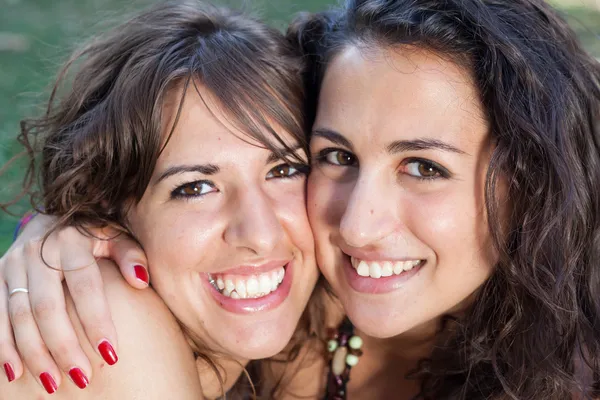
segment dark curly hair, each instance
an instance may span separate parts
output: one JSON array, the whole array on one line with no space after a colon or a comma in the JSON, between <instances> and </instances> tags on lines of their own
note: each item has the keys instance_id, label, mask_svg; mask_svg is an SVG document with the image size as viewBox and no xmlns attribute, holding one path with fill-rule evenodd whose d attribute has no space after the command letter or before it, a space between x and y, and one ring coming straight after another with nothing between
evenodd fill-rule
<instances>
[{"instance_id":1,"label":"dark curly hair","mask_svg":"<svg viewBox=\"0 0 600 400\"><path fill-rule=\"evenodd\" d=\"M495 144L486 181L486 204L491 232L499 257L494 273L481 288L466 315L453 316L451 339L442 340L430 358L421 362L415 375L422 380L420 399L553 399L592 398L600 396L600 64L586 53L573 32L555 10L541 0L349 0L341 10L299 17L290 27L287 37L302 49L311 66L305 73L308 94L307 117L314 118L320 83L329 62L346 47L358 45L362 48L407 45L425 48L443 55L472 72ZM500 178L507 183L507 198L500 198L496 189ZM508 204L508 211L500 213L500 204Z\"/></svg>"}]
</instances>

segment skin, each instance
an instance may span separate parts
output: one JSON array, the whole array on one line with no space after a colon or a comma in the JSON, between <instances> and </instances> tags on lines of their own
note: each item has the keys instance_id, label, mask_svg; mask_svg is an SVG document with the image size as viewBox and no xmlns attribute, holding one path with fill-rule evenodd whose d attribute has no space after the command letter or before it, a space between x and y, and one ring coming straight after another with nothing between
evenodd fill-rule
<instances>
[{"instance_id":1,"label":"skin","mask_svg":"<svg viewBox=\"0 0 600 400\"><path fill-rule=\"evenodd\" d=\"M10 383L5 379L0 379L0 399L110 399L129 398L158 399L173 398L195 400L202 399L203 389L198 378L197 367L187 341L175 319L158 295L152 290L138 291L127 284L115 266L106 260L100 263L101 282L103 282L103 290L109 300L109 308L121 345L118 363L109 367L96 352L87 339L69 292L65 289L68 315L73 324L77 339L81 344L85 355L89 358L93 375L87 373L90 383L84 390L79 389L76 385L70 382L62 384L55 393L50 395L42 387L38 376L26 369L18 380ZM53 373L54 380L68 381L69 377L64 371L61 377Z\"/></svg>"},{"instance_id":2,"label":"skin","mask_svg":"<svg viewBox=\"0 0 600 400\"><path fill-rule=\"evenodd\" d=\"M146 252L155 289L178 319L194 332L205 346L216 352L222 352L240 361L272 356L283 349L291 336L312 292L318 273L315 262L313 240L305 209L305 174L288 169L284 175L278 176L280 168L289 168L283 160L267 160L272 153L258 142L247 137L230 125L209 93L200 86L200 94L207 104L192 89L187 96L173 136L159 159L149 185L141 201L128 217L131 229ZM241 265L260 265L273 260L294 262L291 292L286 300L273 310L240 315L224 310L212 296L206 273L218 274ZM201 164L218 166L220 172L209 174L192 171L175 174L159 181L164 172L176 166L196 167ZM280 134L293 148L296 144L290 135L280 130ZM182 192L186 197L173 197L175 192ZM194 188L201 194L193 196Z\"/></svg>"},{"instance_id":3,"label":"skin","mask_svg":"<svg viewBox=\"0 0 600 400\"><path fill-rule=\"evenodd\" d=\"M317 262L357 330L365 340L363 357L353 372L349 390L352 398L377 398L391 392L413 394L416 385L397 380L398 372L410 370L419 358L428 354L441 316L462 309L472 295L490 276L495 260L486 223L484 201L484 185L491 149L489 130L472 78L466 69L440 56L421 49L402 47L381 49L370 45L369 50L347 47L329 64L324 80L310 147L314 167L308 181L308 211L316 242ZM351 286L348 272L356 274L350 263L350 256L366 260L389 260L418 259L426 261L419 271L384 293L366 293ZM411 146L390 151L390 144L397 141ZM418 139L438 145L413 146Z\"/></svg>"},{"instance_id":4,"label":"skin","mask_svg":"<svg viewBox=\"0 0 600 400\"><path fill-rule=\"evenodd\" d=\"M207 348L222 369L226 391L234 384L248 360L273 356L287 345L305 308L318 276L314 255L314 243L305 208L305 175L272 155L271 151L232 127L210 93L197 82L198 91L188 90L172 136L159 159L149 185L140 202L132 208L127 217L130 229L146 252L155 291L147 291L134 302L130 297L135 296L124 280L114 278L117 272L113 267L103 273L108 302L118 336L122 336L119 363L107 368L87 340L71 304L68 315L75 321L75 331L86 355L91 361L94 379L83 392L71 385L55 393L52 398L99 398L131 398L131 393L142 394L142 398L197 398L201 395L213 399L221 395L221 387L206 362L193 360L189 337L182 333L174 317L191 331L195 340ZM219 274L242 265L250 269L272 261L293 263L293 268L287 267L286 274L292 274L290 292L281 303L270 309L239 314L223 309L208 280L208 274ZM3 380L0 387L24 399L44 393L32 375L26 372L24 378L10 384ZM164 137L170 131L182 93L177 89L165 103ZM199 163L216 165L218 173L199 172ZM292 147L297 147L291 135L279 129L280 136ZM185 166L185 171L160 179L169 169ZM149 386L147 381L164 383Z\"/></svg>"}]
</instances>

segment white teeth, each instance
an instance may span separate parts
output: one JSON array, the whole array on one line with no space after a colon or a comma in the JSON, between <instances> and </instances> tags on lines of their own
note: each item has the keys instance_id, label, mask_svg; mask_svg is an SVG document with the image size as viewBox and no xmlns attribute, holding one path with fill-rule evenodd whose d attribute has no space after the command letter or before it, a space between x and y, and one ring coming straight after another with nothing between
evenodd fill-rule
<instances>
[{"instance_id":1,"label":"white teeth","mask_svg":"<svg viewBox=\"0 0 600 400\"><path fill-rule=\"evenodd\" d=\"M369 262L352 257L351 256L350 260L353 267L355 268L358 275L364 277L370 277L376 279L383 277L389 277L393 275L398 275L406 271L412 270L413 268L422 264L422 260L398 261L394 262L390 261L375 261Z\"/></svg>"},{"instance_id":2,"label":"white teeth","mask_svg":"<svg viewBox=\"0 0 600 400\"><path fill-rule=\"evenodd\" d=\"M247 292L247 296L251 298L256 296L259 292L259 283L257 279L254 276L247 280L246 285Z\"/></svg>"},{"instance_id":3,"label":"white teeth","mask_svg":"<svg viewBox=\"0 0 600 400\"><path fill-rule=\"evenodd\" d=\"M393 271L395 275L398 275L403 272L404 263L402 262L395 262L394 264Z\"/></svg>"},{"instance_id":4,"label":"white teeth","mask_svg":"<svg viewBox=\"0 0 600 400\"><path fill-rule=\"evenodd\" d=\"M219 290L224 295L236 299L257 298L265 296L272 292L276 291L283 280L286 272L284 266L280 268L261 274L247 276L233 275L221 275L215 279L212 275L208 275L209 280L213 286Z\"/></svg>"},{"instance_id":5,"label":"white teeth","mask_svg":"<svg viewBox=\"0 0 600 400\"><path fill-rule=\"evenodd\" d=\"M225 286L223 279L219 277L216 282L217 284L218 289L222 290L226 287Z\"/></svg>"},{"instance_id":6,"label":"white teeth","mask_svg":"<svg viewBox=\"0 0 600 400\"><path fill-rule=\"evenodd\" d=\"M264 294L268 294L270 292L271 288L271 282L268 276L266 275L261 275L259 279L259 292Z\"/></svg>"},{"instance_id":7,"label":"white teeth","mask_svg":"<svg viewBox=\"0 0 600 400\"><path fill-rule=\"evenodd\" d=\"M380 278L382 274L381 267L378 262L372 262L370 263L369 264L369 273L370 277L375 278Z\"/></svg>"},{"instance_id":8,"label":"white teeth","mask_svg":"<svg viewBox=\"0 0 600 400\"><path fill-rule=\"evenodd\" d=\"M244 280L243 279L239 279L236 281L235 290L239 295L241 298L245 298L247 297L246 284Z\"/></svg>"},{"instance_id":9,"label":"white teeth","mask_svg":"<svg viewBox=\"0 0 600 400\"><path fill-rule=\"evenodd\" d=\"M369 276L369 267L365 261L360 261L357 268L356 268L358 276L359 275L365 277Z\"/></svg>"},{"instance_id":10,"label":"white teeth","mask_svg":"<svg viewBox=\"0 0 600 400\"><path fill-rule=\"evenodd\" d=\"M393 274L393 265L390 261L386 261L381 264L382 268L381 276L386 277L392 276Z\"/></svg>"}]
</instances>

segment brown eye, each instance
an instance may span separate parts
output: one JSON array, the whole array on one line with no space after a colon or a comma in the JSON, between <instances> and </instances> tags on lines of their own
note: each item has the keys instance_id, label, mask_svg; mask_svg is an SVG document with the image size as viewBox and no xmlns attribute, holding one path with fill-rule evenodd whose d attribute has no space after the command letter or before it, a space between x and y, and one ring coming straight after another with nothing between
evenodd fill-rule
<instances>
[{"instance_id":1,"label":"brown eye","mask_svg":"<svg viewBox=\"0 0 600 400\"><path fill-rule=\"evenodd\" d=\"M419 174L423 177L433 177L439 175L439 173L435 167L429 164L423 163L419 163L418 170Z\"/></svg>"},{"instance_id":2,"label":"brown eye","mask_svg":"<svg viewBox=\"0 0 600 400\"><path fill-rule=\"evenodd\" d=\"M335 165L344 166L348 166L356 164L356 157L352 154L348 152L340 150L331 151L325 155L325 160L329 163Z\"/></svg>"},{"instance_id":3,"label":"brown eye","mask_svg":"<svg viewBox=\"0 0 600 400\"><path fill-rule=\"evenodd\" d=\"M172 197L198 197L216 191L215 187L210 183L206 181L195 181L183 185L179 187L172 192Z\"/></svg>"},{"instance_id":4,"label":"brown eye","mask_svg":"<svg viewBox=\"0 0 600 400\"><path fill-rule=\"evenodd\" d=\"M276 178L286 178L294 176L299 173L300 173L298 169L293 166L289 164L280 164L271 169L267 175L267 179Z\"/></svg>"},{"instance_id":5,"label":"brown eye","mask_svg":"<svg viewBox=\"0 0 600 400\"><path fill-rule=\"evenodd\" d=\"M429 162L425 160L412 160L404 164L404 173L411 176L422 179L433 179L446 176L446 173L442 169L432 162Z\"/></svg>"}]
</instances>

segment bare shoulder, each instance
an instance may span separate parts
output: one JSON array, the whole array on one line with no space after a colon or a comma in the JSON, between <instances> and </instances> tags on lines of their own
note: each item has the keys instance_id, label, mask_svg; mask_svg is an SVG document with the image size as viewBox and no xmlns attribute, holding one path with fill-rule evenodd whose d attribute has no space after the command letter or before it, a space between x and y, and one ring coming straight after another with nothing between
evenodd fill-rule
<instances>
[{"instance_id":1,"label":"bare shoulder","mask_svg":"<svg viewBox=\"0 0 600 400\"><path fill-rule=\"evenodd\" d=\"M140 290L133 289L125 282L116 266L109 261L101 261L101 270L105 291L118 336L118 362L112 366L108 366L89 342L80 323L69 295L67 293L67 307L81 344L91 362L93 371L90 385L84 390L78 389L64 373L63 382L57 392L52 395L51 399L160 399L171 398L197 400L202 398L201 389L193 353L177 322L159 296L152 289ZM0 399L47 399L46 394L33 376L27 370L22 378L9 384L0 382Z\"/></svg>"}]
</instances>

